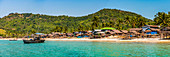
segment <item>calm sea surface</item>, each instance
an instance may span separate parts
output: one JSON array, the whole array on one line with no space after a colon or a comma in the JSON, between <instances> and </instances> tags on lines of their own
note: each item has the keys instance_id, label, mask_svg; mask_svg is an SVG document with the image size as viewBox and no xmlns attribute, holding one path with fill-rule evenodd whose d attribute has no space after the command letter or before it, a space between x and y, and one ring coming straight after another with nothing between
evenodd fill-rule
<instances>
[{"instance_id":1,"label":"calm sea surface","mask_svg":"<svg viewBox=\"0 0 170 57\"><path fill-rule=\"evenodd\" d=\"M69 56L74 57L86 57L93 56L97 57L112 56L143 56L141 57L145 56L156 57L154 56L169 57L170 55L170 43L165 44L147 43L121 43L103 42L84 42L62 41L45 41L45 43L31 44L24 44L23 41L14 41L0 40L0 57L64 57Z\"/></svg>"}]
</instances>

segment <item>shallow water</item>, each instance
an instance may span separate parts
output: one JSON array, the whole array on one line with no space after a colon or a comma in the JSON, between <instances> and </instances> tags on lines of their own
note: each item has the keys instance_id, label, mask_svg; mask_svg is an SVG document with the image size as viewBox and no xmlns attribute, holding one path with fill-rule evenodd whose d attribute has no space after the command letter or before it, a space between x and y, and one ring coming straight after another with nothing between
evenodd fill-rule
<instances>
[{"instance_id":1,"label":"shallow water","mask_svg":"<svg viewBox=\"0 0 170 57\"><path fill-rule=\"evenodd\" d=\"M79 56L83 57L96 56L94 57L114 56L148 56L153 57L157 56L166 57L170 56L170 43L163 44L151 43L121 43L103 42L82 42L64 41L45 41L45 43L31 44L25 44L21 41L13 41L1 40L0 43L0 57L34 57L64 57L62 56L81 57Z\"/></svg>"}]
</instances>

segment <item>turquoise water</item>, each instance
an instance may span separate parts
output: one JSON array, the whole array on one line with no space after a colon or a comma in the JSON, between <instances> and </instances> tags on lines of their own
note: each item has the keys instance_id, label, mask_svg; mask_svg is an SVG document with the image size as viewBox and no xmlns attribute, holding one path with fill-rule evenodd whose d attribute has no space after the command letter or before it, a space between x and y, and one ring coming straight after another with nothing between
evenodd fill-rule
<instances>
[{"instance_id":1,"label":"turquoise water","mask_svg":"<svg viewBox=\"0 0 170 57\"><path fill-rule=\"evenodd\" d=\"M93 56L98 57L117 56L123 56L127 57L134 56L145 56L143 57L147 56L154 57L158 56L162 57L166 57L170 56L170 42L169 44L165 44L147 43L121 43L103 42L77 42L69 41L71 42L61 41L45 41L45 43L31 44L25 44L21 41L9 41L1 40L0 43L0 57L64 57L68 56L75 57L89 57Z\"/></svg>"}]
</instances>

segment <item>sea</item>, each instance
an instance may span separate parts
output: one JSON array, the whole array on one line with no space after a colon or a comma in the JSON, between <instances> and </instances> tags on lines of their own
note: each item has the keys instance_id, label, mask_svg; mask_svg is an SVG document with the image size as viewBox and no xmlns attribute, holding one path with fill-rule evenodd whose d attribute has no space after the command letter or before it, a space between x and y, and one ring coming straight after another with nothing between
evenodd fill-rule
<instances>
[{"instance_id":1,"label":"sea","mask_svg":"<svg viewBox=\"0 0 170 57\"><path fill-rule=\"evenodd\" d=\"M74 41L46 41L43 43L42 43L24 44L22 40L16 41L0 40L0 57L139 57L170 57L170 43L125 43L107 42L92 42Z\"/></svg>"}]
</instances>

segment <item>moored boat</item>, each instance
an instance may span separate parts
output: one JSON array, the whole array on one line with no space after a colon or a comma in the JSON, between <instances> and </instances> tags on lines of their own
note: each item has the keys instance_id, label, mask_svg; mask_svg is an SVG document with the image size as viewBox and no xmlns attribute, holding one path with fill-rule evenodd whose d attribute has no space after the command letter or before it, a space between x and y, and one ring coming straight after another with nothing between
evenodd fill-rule
<instances>
[{"instance_id":1,"label":"moored boat","mask_svg":"<svg viewBox=\"0 0 170 57\"><path fill-rule=\"evenodd\" d=\"M44 43L45 40L23 40L24 43Z\"/></svg>"},{"instance_id":2,"label":"moored boat","mask_svg":"<svg viewBox=\"0 0 170 57\"><path fill-rule=\"evenodd\" d=\"M42 38L42 40L40 37L36 37L33 39L31 39L27 40L29 39L24 39L23 42L26 43L44 43L45 39Z\"/></svg>"},{"instance_id":3,"label":"moored boat","mask_svg":"<svg viewBox=\"0 0 170 57\"><path fill-rule=\"evenodd\" d=\"M17 39L9 39L9 41L17 41Z\"/></svg>"},{"instance_id":4,"label":"moored boat","mask_svg":"<svg viewBox=\"0 0 170 57\"><path fill-rule=\"evenodd\" d=\"M45 39L40 36L45 34L41 33L35 33L36 35L34 36L37 36L33 39L28 39L28 38L23 40L23 42L27 44L32 43L44 43Z\"/></svg>"},{"instance_id":5,"label":"moored boat","mask_svg":"<svg viewBox=\"0 0 170 57\"><path fill-rule=\"evenodd\" d=\"M8 40L11 41L18 41L16 40Z\"/></svg>"}]
</instances>

